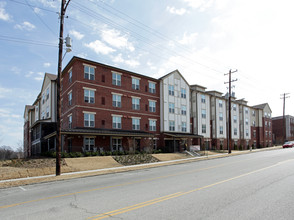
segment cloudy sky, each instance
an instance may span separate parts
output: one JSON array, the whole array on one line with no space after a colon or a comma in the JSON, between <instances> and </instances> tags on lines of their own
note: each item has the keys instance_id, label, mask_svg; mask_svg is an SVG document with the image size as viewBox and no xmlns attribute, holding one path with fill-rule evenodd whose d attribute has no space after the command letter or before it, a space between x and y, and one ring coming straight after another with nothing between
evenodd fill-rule
<instances>
[{"instance_id":1,"label":"cloudy sky","mask_svg":"<svg viewBox=\"0 0 294 220\"><path fill-rule=\"evenodd\" d=\"M282 116L283 103L280 94L291 93L286 101L286 114L294 115L294 75L294 23L294 0L160 0L71 0L66 12L64 35L69 34L73 41L73 51L64 57L63 68L74 55L153 77L158 78L174 70L178 69L190 84L204 85L209 90L215 90L226 93L228 87L223 83L229 79L223 75L231 70L238 70L232 77L239 80L233 84L237 99L245 98L250 106L268 102L272 110L272 116ZM59 0L0 0L0 78L0 145L8 145L16 149L23 140L23 121L24 105L33 103L40 91L43 78L45 72L56 74L57 64L59 25L58 15L60 4Z\"/></svg>"}]
</instances>

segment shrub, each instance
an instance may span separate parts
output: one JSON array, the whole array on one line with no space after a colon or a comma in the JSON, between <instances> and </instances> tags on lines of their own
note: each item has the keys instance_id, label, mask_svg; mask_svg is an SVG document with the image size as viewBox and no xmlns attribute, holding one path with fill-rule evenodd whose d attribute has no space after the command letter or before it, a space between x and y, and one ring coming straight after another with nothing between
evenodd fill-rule
<instances>
[{"instance_id":1,"label":"shrub","mask_svg":"<svg viewBox=\"0 0 294 220\"><path fill-rule=\"evenodd\" d=\"M92 152L92 156L97 156L98 154L98 152Z\"/></svg>"},{"instance_id":2,"label":"shrub","mask_svg":"<svg viewBox=\"0 0 294 220\"><path fill-rule=\"evenodd\" d=\"M76 153L71 153L73 152L69 153L69 157L71 158L75 158L76 157Z\"/></svg>"},{"instance_id":3,"label":"shrub","mask_svg":"<svg viewBox=\"0 0 294 220\"><path fill-rule=\"evenodd\" d=\"M77 152L75 153L76 157L82 157L84 155L80 152Z\"/></svg>"},{"instance_id":4,"label":"shrub","mask_svg":"<svg viewBox=\"0 0 294 220\"><path fill-rule=\"evenodd\" d=\"M91 152L85 152L84 155L86 157L91 156Z\"/></svg>"}]
</instances>

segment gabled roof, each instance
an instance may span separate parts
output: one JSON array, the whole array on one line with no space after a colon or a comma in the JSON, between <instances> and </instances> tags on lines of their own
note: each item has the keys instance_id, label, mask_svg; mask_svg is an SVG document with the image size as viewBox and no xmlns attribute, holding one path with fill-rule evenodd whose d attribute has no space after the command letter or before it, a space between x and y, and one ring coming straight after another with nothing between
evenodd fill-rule
<instances>
[{"instance_id":1,"label":"gabled roof","mask_svg":"<svg viewBox=\"0 0 294 220\"><path fill-rule=\"evenodd\" d=\"M178 71L177 69L159 78L159 80L161 80L165 78L166 78L172 74L177 73L181 76L181 78L185 81L188 86L191 86L189 84L179 71L179 69Z\"/></svg>"},{"instance_id":2,"label":"gabled roof","mask_svg":"<svg viewBox=\"0 0 294 220\"><path fill-rule=\"evenodd\" d=\"M32 105L25 105L24 116L25 117L26 112L27 112L34 109L34 106Z\"/></svg>"},{"instance_id":3,"label":"gabled roof","mask_svg":"<svg viewBox=\"0 0 294 220\"><path fill-rule=\"evenodd\" d=\"M54 81L57 79L57 75L52 74L48 73L45 73L44 78L42 84L41 91L43 91L43 87L45 82L46 77L50 78L49 79L49 80ZM41 95L41 92L40 93Z\"/></svg>"},{"instance_id":4,"label":"gabled roof","mask_svg":"<svg viewBox=\"0 0 294 220\"><path fill-rule=\"evenodd\" d=\"M266 107L267 105L270 110L271 111L272 111L268 103L264 103L262 104L261 104L253 106L251 107L258 109L264 110L265 106Z\"/></svg>"}]
</instances>

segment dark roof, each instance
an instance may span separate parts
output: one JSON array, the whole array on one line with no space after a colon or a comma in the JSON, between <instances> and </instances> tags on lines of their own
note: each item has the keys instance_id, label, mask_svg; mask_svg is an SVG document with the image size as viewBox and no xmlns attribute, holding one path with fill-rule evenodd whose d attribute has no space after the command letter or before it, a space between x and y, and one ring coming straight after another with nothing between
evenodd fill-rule
<instances>
[{"instance_id":1,"label":"dark roof","mask_svg":"<svg viewBox=\"0 0 294 220\"><path fill-rule=\"evenodd\" d=\"M149 137L153 136L153 134L147 132L141 131L127 130L113 129L109 129L91 128L76 128L72 129L62 129L61 133L64 134L77 134L96 135L104 135L108 136L112 135L127 136L133 136L144 137L148 136Z\"/></svg>"},{"instance_id":2,"label":"dark roof","mask_svg":"<svg viewBox=\"0 0 294 220\"><path fill-rule=\"evenodd\" d=\"M164 132L164 136L165 135L177 138L190 138L188 137L193 138L200 138L204 137L202 135L198 135L190 133L184 133L168 132Z\"/></svg>"},{"instance_id":3,"label":"dark roof","mask_svg":"<svg viewBox=\"0 0 294 220\"><path fill-rule=\"evenodd\" d=\"M260 109L264 109L266 105L267 105L269 104L265 103L263 104L252 106L254 108Z\"/></svg>"}]
</instances>

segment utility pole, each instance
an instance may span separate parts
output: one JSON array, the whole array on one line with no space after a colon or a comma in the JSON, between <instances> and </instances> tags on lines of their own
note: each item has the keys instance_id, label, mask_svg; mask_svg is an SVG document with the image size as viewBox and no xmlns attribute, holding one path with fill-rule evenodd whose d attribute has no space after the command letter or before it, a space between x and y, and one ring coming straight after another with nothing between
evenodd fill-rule
<instances>
[{"instance_id":1,"label":"utility pole","mask_svg":"<svg viewBox=\"0 0 294 220\"><path fill-rule=\"evenodd\" d=\"M281 94L281 99L283 99L283 140L282 140L283 142L282 145L285 141L286 137L286 129L285 114L285 99L291 97L287 95L289 95L289 93L283 93L285 94Z\"/></svg>"},{"instance_id":2,"label":"utility pole","mask_svg":"<svg viewBox=\"0 0 294 220\"><path fill-rule=\"evenodd\" d=\"M58 66L57 85L57 128L56 137L57 135L56 142L56 176L59 176L61 173L61 128L60 124L61 112L61 108L60 89L61 78L62 64L63 44L63 35L64 17L66 9L70 1L71 0L65 1L67 0L61 0L60 22L59 44L58 61Z\"/></svg>"},{"instance_id":3,"label":"utility pole","mask_svg":"<svg viewBox=\"0 0 294 220\"><path fill-rule=\"evenodd\" d=\"M229 83L229 101L228 112L229 110L228 123L229 128L228 131L228 154L232 153L231 152L232 146L231 148L232 140L231 142L232 137L230 136L232 136L231 127L231 83L237 81L237 79L232 80L231 78L231 74L237 72L237 70L233 71L230 69L229 73L223 75L229 75L229 81L227 82L225 82L225 84Z\"/></svg>"}]
</instances>

